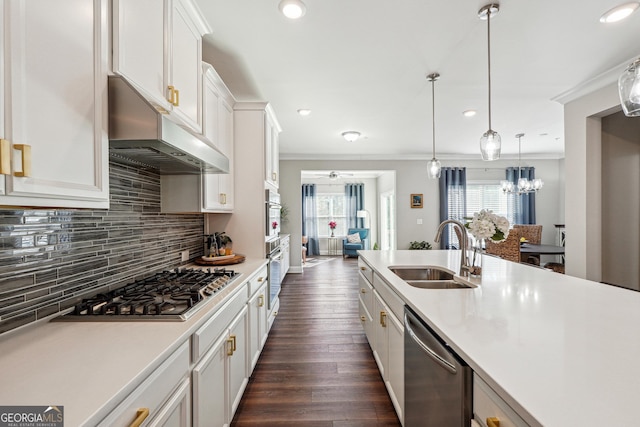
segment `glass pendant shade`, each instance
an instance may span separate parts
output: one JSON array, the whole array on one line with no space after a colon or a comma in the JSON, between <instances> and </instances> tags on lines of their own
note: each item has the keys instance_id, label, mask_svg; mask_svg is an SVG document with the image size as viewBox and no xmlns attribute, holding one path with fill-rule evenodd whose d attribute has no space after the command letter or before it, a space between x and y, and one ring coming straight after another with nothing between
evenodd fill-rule
<instances>
[{"instance_id":1,"label":"glass pendant shade","mask_svg":"<svg viewBox=\"0 0 640 427\"><path fill-rule=\"evenodd\" d=\"M484 133L480 140L480 148L482 159L486 161L491 161L500 159L501 147L501 139L500 135L496 132L491 129Z\"/></svg>"},{"instance_id":2,"label":"glass pendant shade","mask_svg":"<svg viewBox=\"0 0 640 427\"><path fill-rule=\"evenodd\" d=\"M441 174L441 162L435 158L434 158L428 162L428 177L432 179L436 179L440 178Z\"/></svg>"},{"instance_id":3,"label":"glass pendant shade","mask_svg":"<svg viewBox=\"0 0 640 427\"><path fill-rule=\"evenodd\" d=\"M639 58L628 66L624 72L620 77L618 82L619 94L622 108L626 116L631 117L636 117L640 116L640 58Z\"/></svg>"}]
</instances>

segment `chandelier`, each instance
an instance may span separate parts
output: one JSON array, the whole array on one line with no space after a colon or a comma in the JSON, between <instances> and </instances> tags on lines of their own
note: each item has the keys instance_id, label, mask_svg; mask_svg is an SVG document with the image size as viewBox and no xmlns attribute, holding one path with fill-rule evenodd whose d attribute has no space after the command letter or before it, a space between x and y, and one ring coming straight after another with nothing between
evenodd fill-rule
<instances>
[{"instance_id":1,"label":"chandelier","mask_svg":"<svg viewBox=\"0 0 640 427\"><path fill-rule=\"evenodd\" d=\"M518 179L517 184L507 180L501 181L501 188L504 194L514 194L518 195L536 192L543 187L544 184L542 180L538 178L530 180L525 177L522 177L521 164L521 139L524 134L520 133L515 136L518 138L519 149L518 154Z\"/></svg>"}]
</instances>

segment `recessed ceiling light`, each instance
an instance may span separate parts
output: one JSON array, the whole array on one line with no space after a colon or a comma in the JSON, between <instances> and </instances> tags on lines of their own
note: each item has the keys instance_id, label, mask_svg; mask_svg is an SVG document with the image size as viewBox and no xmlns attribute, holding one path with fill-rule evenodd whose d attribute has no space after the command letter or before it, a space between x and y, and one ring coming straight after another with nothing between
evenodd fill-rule
<instances>
[{"instance_id":1,"label":"recessed ceiling light","mask_svg":"<svg viewBox=\"0 0 640 427\"><path fill-rule=\"evenodd\" d=\"M342 133L343 138L349 142L353 142L357 140L361 135L360 132L354 131L346 131Z\"/></svg>"},{"instance_id":2,"label":"recessed ceiling light","mask_svg":"<svg viewBox=\"0 0 640 427\"><path fill-rule=\"evenodd\" d=\"M305 116L309 116L311 114L311 110L309 109L298 109L297 111L299 115L305 117Z\"/></svg>"},{"instance_id":3,"label":"recessed ceiling light","mask_svg":"<svg viewBox=\"0 0 640 427\"><path fill-rule=\"evenodd\" d=\"M466 117L471 117L475 116L477 112L474 110L467 110L463 112L463 115Z\"/></svg>"},{"instance_id":4,"label":"recessed ceiling light","mask_svg":"<svg viewBox=\"0 0 640 427\"><path fill-rule=\"evenodd\" d=\"M281 0L279 4L279 9L287 18L292 19L297 19L303 16L306 11L306 7L304 3L300 0Z\"/></svg>"},{"instance_id":5,"label":"recessed ceiling light","mask_svg":"<svg viewBox=\"0 0 640 427\"><path fill-rule=\"evenodd\" d=\"M600 23L610 23L617 22L626 18L632 14L640 5L640 3L636 2L624 3L626 4L619 5L611 9L605 13L600 17Z\"/></svg>"}]
</instances>

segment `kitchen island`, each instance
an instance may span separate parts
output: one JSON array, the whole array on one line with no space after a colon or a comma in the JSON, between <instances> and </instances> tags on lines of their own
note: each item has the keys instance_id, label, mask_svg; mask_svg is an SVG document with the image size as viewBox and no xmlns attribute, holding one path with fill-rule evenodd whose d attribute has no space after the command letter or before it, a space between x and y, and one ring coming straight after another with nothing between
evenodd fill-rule
<instances>
[{"instance_id":1,"label":"kitchen island","mask_svg":"<svg viewBox=\"0 0 640 427\"><path fill-rule=\"evenodd\" d=\"M519 264L484 255L482 279L470 279L475 287L464 289L423 289L412 287L387 268L400 265L421 266L430 265L444 267L457 273L460 265L460 251L359 251L361 257L386 284L456 351L485 382L528 424L550 426L584 426L605 423L612 426L638 426L637 404L640 393L640 366L637 362L640 348L640 293L556 273L524 264Z\"/></svg>"}]
</instances>

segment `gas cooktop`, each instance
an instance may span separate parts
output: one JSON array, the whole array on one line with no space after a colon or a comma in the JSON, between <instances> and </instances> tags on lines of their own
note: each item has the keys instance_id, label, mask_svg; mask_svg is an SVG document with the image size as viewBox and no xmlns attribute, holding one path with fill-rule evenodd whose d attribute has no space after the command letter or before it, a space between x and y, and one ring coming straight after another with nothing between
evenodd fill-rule
<instances>
[{"instance_id":1,"label":"gas cooktop","mask_svg":"<svg viewBox=\"0 0 640 427\"><path fill-rule=\"evenodd\" d=\"M194 314L203 306L205 301L219 294L221 290L235 281L242 274L223 268L202 270L198 269L177 269L170 271L165 271L105 293L100 293L84 299L74 307L72 312L56 319L69 321L84 320L99 321L120 320L167 320L184 321Z\"/></svg>"}]
</instances>

